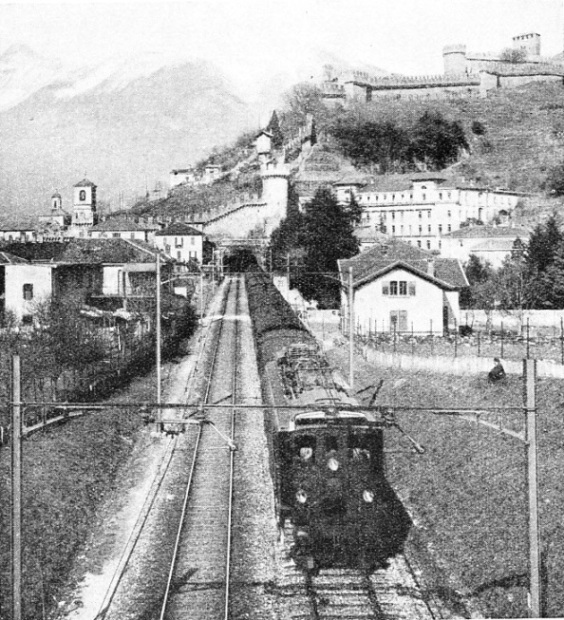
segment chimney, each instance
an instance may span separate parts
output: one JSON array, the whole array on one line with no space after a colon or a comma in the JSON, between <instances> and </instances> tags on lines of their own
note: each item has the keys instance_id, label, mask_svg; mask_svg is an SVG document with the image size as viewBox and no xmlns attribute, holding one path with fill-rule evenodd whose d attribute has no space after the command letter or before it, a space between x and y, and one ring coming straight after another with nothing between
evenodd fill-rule
<instances>
[{"instance_id":1,"label":"chimney","mask_svg":"<svg viewBox=\"0 0 564 620\"><path fill-rule=\"evenodd\" d=\"M436 276L435 275L435 264L434 259L428 259L427 262L427 274L432 277Z\"/></svg>"}]
</instances>

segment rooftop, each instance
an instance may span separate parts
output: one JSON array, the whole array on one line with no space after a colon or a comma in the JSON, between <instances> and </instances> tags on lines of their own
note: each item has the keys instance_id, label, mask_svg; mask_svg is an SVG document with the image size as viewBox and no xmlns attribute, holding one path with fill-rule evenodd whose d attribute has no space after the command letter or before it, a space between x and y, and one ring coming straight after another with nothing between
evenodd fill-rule
<instances>
[{"instance_id":1,"label":"rooftop","mask_svg":"<svg viewBox=\"0 0 564 620\"><path fill-rule=\"evenodd\" d=\"M199 230L187 224L180 222L174 222L164 229L157 232L156 236L203 236L203 233Z\"/></svg>"},{"instance_id":2,"label":"rooftop","mask_svg":"<svg viewBox=\"0 0 564 620\"><path fill-rule=\"evenodd\" d=\"M443 235L444 238L453 238L457 239L472 238L509 238L514 239L518 237L522 239L528 239L530 233L527 229L507 226L496 226L485 225L481 226L472 226L464 227L450 233Z\"/></svg>"},{"instance_id":3,"label":"rooftop","mask_svg":"<svg viewBox=\"0 0 564 620\"><path fill-rule=\"evenodd\" d=\"M353 273L353 281L355 288L387 273L391 269L397 267L404 268L423 278L433 282L442 288L458 289L469 285L459 260L455 259L437 257L432 253L395 239L387 239L351 259L338 261L341 274L345 274L351 266ZM429 274L428 265L432 261L434 274Z\"/></svg>"}]
</instances>

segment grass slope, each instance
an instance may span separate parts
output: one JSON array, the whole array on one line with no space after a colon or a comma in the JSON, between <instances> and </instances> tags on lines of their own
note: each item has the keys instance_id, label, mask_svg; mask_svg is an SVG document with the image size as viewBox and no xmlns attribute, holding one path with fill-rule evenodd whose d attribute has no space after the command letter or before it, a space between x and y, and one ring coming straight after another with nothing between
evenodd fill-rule
<instances>
[{"instance_id":1,"label":"grass slope","mask_svg":"<svg viewBox=\"0 0 564 620\"><path fill-rule=\"evenodd\" d=\"M505 386L488 386L484 376L455 377L422 372L414 373L373 367L358 360L356 385L360 388L385 379L377 403L413 407L413 411L399 415L400 426L427 449L423 455L412 454L407 439L394 430L386 433L388 477L400 496L413 511L423 538L445 564L448 572L462 592L488 607L492 617L527 617L528 552L526 460L524 444L490 429L459 420L418 413L416 407L451 407L455 408L522 407L522 380L511 376ZM561 616L564 608L564 536L561 516L564 510L564 482L560 474L564 466L563 415L564 407L563 382L541 378L537 384L540 521L542 546L546 561L546 616ZM503 425L517 430L524 428L524 414L519 411L503 413L499 418ZM347 351L336 350L331 353L332 361L347 371Z\"/></svg>"}]
</instances>

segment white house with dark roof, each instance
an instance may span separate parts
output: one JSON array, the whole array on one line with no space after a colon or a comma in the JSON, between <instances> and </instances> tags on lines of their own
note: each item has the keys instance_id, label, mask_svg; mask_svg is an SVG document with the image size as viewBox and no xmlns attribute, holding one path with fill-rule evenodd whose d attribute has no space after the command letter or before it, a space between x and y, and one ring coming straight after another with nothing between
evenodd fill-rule
<instances>
[{"instance_id":1,"label":"white house with dark roof","mask_svg":"<svg viewBox=\"0 0 564 620\"><path fill-rule=\"evenodd\" d=\"M441 334L455 328L459 313L459 291L469 285L461 264L457 259L437 257L432 253L394 239L374 246L351 259L338 261L340 278L343 285L342 302L342 315L348 318L348 294L349 270L352 269L354 300L355 327L362 333L375 332L405 332Z\"/></svg>"},{"instance_id":2,"label":"white house with dark roof","mask_svg":"<svg viewBox=\"0 0 564 620\"><path fill-rule=\"evenodd\" d=\"M88 230L87 236L94 239L101 238L119 238L149 242L153 241L156 232L160 230L161 226L156 223L150 223L142 221L137 221L131 218L119 218L109 218Z\"/></svg>"},{"instance_id":3,"label":"white house with dark roof","mask_svg":"<svg viewBox=\"0 0 564 620\"><path fill-rule=\"evenodd\" d=\"M334 185L337 196L343 203L347 203L353 194L362 209L362 224L385 230L386 234L426 250L442 250L442 237L459 229L467 220L477 220L486 224L502 217L508 218L524 194L499 188L495 189L467 186L452 178L447 178L440 173L416 173L409 175L390 175L374 177L362 186L358 178L345 179Z\"/></svg>"},{"instance_id":4,"label":"white house with dark roof","mask_svg":"<svg viewBox=\"0 0 564 620\"><path fill-rule=\"evenodd\" d=\"M511 255L515 243L518 239L524 244L528 243L530 232L524 228L504 226L484 226L474 226L464 227L442 237L441 255L445 257L456 258L464 263L468 261L471 254L475 255L483 261L487 261L495 268L499 268L507 256Z\"/></svg>"},{"instance_id":5,"label":"white house with dark roof","mask_svg":"<svg viewBox=\"0 0 564 620\"><path fill-rule=\"evenodd\" d=\"M193 259L201 265L203 260L203 253L204 235L202 231L185 223L179 222L174 222L164 229L159 231L155 234L155 245L166 254L178 261L186 263Z\"/></svg>"}]
</instances>

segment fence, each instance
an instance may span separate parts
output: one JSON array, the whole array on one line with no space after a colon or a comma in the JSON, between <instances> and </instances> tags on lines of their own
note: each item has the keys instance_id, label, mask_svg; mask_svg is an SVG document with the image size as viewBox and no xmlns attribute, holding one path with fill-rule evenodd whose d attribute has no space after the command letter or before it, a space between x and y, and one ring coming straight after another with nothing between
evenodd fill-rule
<instances>
[{"instance_id":1,"label":"fence","mask_svg":"<svg viewBox=\"0 0 564 620\"><path fill-rule=\"evenodd\" d=\"M479 331L463 324L446 335L438 335L431 322L429 332L406 330L401 331L394 325L392 330L378 331L378 321L372 321L368 330L364 330L357 324L355 331L356 338L360 344L370 344L373 349L385 353L401 354L413 356L428 357L440 356L453 359L468 357L487 358L491 361L495 356L505 360L538 359L564 365L564 327L562 323L556 328L543 334L538 330L533 331L529 324L525 324L524 334L506 329L502 321L498 330ZM344 317L341 321L341 333L348 336L349 331L348 320Z\"/></svg>"}]
</instances>

